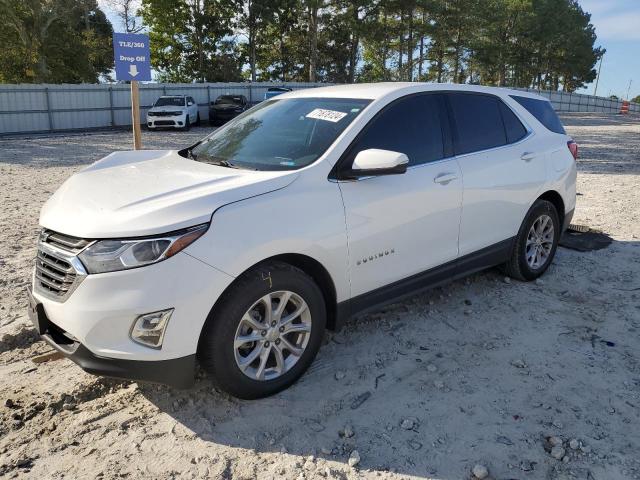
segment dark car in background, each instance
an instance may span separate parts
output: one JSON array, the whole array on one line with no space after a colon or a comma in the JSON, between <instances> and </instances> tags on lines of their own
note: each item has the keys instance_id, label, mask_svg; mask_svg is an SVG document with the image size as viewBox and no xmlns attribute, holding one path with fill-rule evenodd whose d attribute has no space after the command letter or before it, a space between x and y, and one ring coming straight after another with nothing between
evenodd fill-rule
<instances>
[{"instance_id":1,"label":"dark car in background","mask_svg":"<svg viewBox=\"0 0 640 480\"><path fill-rule=\"evenodd\" d=\"M292 91L292 89L287 87L269 87L265 93L264 96L264 100L267 100L274 97L279 95L285 93Z\"/></svg>"},{"instance_id":2,"label":"dark car in background","mask_svg":"<svg viewBox=\"0 0 640 480\"><path fill-rule=\"evenodd\" d=\"M209 120L211 124L216 125L222 124L232 119L249 108L249 103L247 99L244 95L220 95L213 103L212 101L209 110Z\"/></svg>"}]
</instances>

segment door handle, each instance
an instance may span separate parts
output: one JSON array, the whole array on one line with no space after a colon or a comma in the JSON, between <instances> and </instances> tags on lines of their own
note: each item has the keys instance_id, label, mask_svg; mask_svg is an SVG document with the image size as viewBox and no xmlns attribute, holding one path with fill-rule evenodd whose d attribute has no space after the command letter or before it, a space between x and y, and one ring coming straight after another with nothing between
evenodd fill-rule
<instances>
[{"instance_id":1,"label":"door handle","mask_svg":"<svg viewBox=\"0 0 640 480\"><path fill-rule=\"evenodd\" d=\"M457 176L453 173L441 173L434 178L434 183L437 183L442 185L446 185L457 178Z\"/></svg>"},{"instance_id":2,"label":"door handle","mask_svg":"<svg viewBox=\"0 0 640 480\"><path fill-rule=\"evenodd\" d=\"M525 152L521 155L520 159L526 162L529 162L537 156L534 152Z\"/></svg>"}]
</instances>

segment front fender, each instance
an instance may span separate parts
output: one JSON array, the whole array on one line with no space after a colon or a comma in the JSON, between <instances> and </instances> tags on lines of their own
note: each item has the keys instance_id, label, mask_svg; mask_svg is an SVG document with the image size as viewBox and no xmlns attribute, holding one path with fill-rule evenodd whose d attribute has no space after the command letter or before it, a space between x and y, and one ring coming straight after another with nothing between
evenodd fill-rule
<instances>
[{"instance_id":1,"label":"front fender","mask_svg":"<svg viewBox=\"0 0 640 480\"><path fill-rule=\"evenodd\" d=\"M297 181L282 189L223 206L214 213L210 230L200 239L186 249L187 253L214 267L235 277L261 261L278 255L297 254L304 255L317 261L327 270L336 288L337 302L349 298L350 292L347 272L348 258L347 238L343 204L337 184L328 180L320 181L301 176Z\"/></svg>"}]
</instances>

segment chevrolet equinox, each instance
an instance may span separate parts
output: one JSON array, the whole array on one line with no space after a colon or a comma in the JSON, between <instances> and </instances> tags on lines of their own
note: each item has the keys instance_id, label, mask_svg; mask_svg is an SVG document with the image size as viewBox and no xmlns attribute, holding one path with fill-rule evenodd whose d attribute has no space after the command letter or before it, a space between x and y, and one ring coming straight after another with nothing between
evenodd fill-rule
<instances>
[{"instance_id":1,"label":"chevrolet equinox","mask_svg":"<svg viewBox=\"0 0 640 480\"><path fill-rule=\"evenodd\" d=\"M288 387L306 371L319 350L325 329L337 330L350 315L489 267L499 266L513 278L527 282L541 276L552 262L560 235L572 218L575 202L577 145L567 134L547 99L520 91L465 85L385 83L337 86L289 92L254 106L194 145L182 150L114 152L69 178L42 207L36 264L29 294L31 320L45 340L90 373L184 387L192 385L197 361L220 388L242 399L267 396Z\"/></svg>"}]
</instances>

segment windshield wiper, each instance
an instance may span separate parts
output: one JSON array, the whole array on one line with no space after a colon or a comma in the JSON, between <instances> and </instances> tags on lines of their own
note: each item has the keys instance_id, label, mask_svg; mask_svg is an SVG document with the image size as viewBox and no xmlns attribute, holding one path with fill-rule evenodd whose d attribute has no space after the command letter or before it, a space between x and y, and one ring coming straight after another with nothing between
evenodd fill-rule
<instances>
[{"instance_id":1,"label":"windshield wiper","mask_svg":"<svg viewBox=\"0 0 640 480\"><path fill-rule=\"evenodd\" d=\"M256 170L256 169L244 166L241 166L224 159L216 157L209 156L203 153L198 155L199 161L213 165L219 166L236 169ZM188 153L192 156L193 156L193 153Z\"/></svg>"},{"instance_id":2,"label":"windshield wiper","mask_svg":"<svg viewBox=\"0 0 640 480\"><path fill-rule=\"evenodd\" d=\"M178 154L189 159L193 160L197 160L198 156L197 156L193 153L193 149L194 149L199 145L201 144L203 140L201 140L196 143L192 145L191 146L178 151Z\"/></svg>"}]
</instances>

